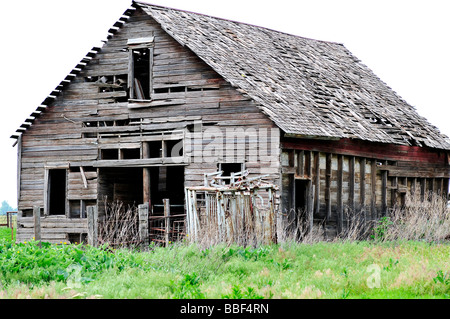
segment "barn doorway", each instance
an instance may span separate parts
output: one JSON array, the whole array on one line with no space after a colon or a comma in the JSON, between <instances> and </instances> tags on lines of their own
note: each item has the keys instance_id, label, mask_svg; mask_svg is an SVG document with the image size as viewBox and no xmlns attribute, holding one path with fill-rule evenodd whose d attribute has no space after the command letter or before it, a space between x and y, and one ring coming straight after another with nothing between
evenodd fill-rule
<instances>
[{"instance_id":1,"label":"barn doorway","mask_svg":"<svg viewBox=\"0 0 450 319\"><path fill-rule=\"evenodd\" d=\"M66 169L50 169L48 172L48 215L65 215L66 207L66 185L67 173Z\"/></svg>"},{"instance_id":2,"label":"barn doorway","mask_svg":"<svg viewBox=\"0 0 450 319\"><path fill-rule=\"evenodd\" d=\"M307 203L307 194L308 184L311 182L308 180L295 179L295 211L298 212L302 212L306 211Z\"/></svg>"},{"instance_id":3,"label":"barn doorway","mask_svg":"<svg viewBox=\"0 0 450 319\"><path fill-rule=\"evenodd\" d=\"M171 213L184 213L184 166L159 166L150 168L150 196L153 215L158 215L163 214L163 199L170 199Z\"/></svg>"}]
</instances>

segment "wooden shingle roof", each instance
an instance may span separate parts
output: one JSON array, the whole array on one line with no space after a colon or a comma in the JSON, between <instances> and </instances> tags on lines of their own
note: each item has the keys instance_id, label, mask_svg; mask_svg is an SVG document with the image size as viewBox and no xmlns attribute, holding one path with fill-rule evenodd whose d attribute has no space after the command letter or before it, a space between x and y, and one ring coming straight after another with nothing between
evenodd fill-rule
<instances>
[{"instance_id":1,"label":"wooden shingle roof","mask_svg":"<svg viewBox=\"0 0 450 319\"><path fill-rule=\"evenodd\" d=\"M141 2L134 2L134 6L139 7L161 24L162 28L180 43L191 50L234 86L248 95L261 105L261 110L280 128L287 134L295 136L358 139L376 142L423 146L450 150L450 140L442 134L380 79L342 44L309 39L243 23L236 22L200 14L156 6Z\"/></svg>"},{"instance_id":2,"label":"wooden shingle roof","mask_svg":"<svg viewBox=\"0 0 450 319\"><path fill-rule=\"evenodd\" d=\"M125 24L136 8L140 8L159 23L163 29L182 45L191 50L232 85L259 103L261 109L286 135L316 138L349 138L376 142L423 146L441 149L450 150L450 140L432 125L382 81L366 66L341 44L305 38L247 24L190 12L152 5L144 2L133 1L132 5L108 32L108 40ZM94 47L86 56L30 116L25 126L21 126L11 137L16 139L31 126L35 118L40 116L59 94L102 48Z\"/></svg>"}]
</instances>

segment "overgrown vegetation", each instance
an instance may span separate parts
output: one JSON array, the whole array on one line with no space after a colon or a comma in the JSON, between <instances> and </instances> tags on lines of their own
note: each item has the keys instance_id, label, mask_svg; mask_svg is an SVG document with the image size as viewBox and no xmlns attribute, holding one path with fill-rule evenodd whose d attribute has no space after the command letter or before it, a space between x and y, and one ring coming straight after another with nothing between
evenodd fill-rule
<instances>
[{"instance_id":1,"label":"overgrown vegetation","mask_svg":"<svg viewBox=\"0 0 450 319\"><path fill-rule=\"evenodd\" d=\"M167 248L151 246L149 251L112 250L106 246L97 248L63 243L56 245L42 243L41 249L35 241L15 245L3 239L0 243L0 298L208 298L250 299L265 298L450 298L449 268L450 245L419 242L361 242L300 244L296 243L262 246L257 248L219 245L206 249L182 243L174 244ZM374 287L370 281L376 278Z\"/></svg>"},{"instance_id":2,"label":"overgrown vegetation","mask_svg":"<svg viewBox=\"0 0 450 319\"><path fill-rule=\"evenodd\" d=\"M32 242L12 243L10 229L0 227L0 298L225 298L229 299L290 298L324 298L337 299L362 298L450 298L450 244L448 240L450 217L445 207L435 205L430 201L426 203L409 203L406 210L394 210L389 216L378 221L371 230L373 237L363 241L355 240L356 228L346 232L347 236L326 243L320 233L305 234L301 242L286 239L283 243L256 247L244 247L220 244L207 246L178 242L166 248L151 245L142 251L137 249L116 249L108 245L94 247L64 243L54 244Z\"/></svg>"}]
</instances>

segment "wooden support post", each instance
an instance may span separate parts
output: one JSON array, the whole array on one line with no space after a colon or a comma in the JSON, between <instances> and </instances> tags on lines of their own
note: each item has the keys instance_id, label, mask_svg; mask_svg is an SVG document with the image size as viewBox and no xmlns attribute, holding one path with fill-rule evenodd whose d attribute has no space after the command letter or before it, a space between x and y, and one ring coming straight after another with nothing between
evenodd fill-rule
<instances>
[{"instance_id":1,"label":"wooden support post","mask_svg":"<svg viewBox=\"0 0 450 319\"><path fill-rule=\"evenodd\" d=\"M304 153L306 153L302 150L297 153L297 175L302 176L306 175L305 174L304 156Z\"/></svg>"},{"instance_id":2,"label":"wooden support post","mask_svg":"<svg viewBox=\"0 0 450 319\"><path fill-rule=\"evenodd\" d=\"M384 170L383 170L381 174L382 174L382 193L381 197L382 203L382 216L387 216L387 195L388 171ZM387 161L384 161L383 165L387 165Z\"/></svg>"},{"instance_id":3,"label":"wooden support post","mask_svg":"<svg viewBox=\"0 0 450 319\"><path fill-rule=\"evenodd\" d=\"M170 224L170 200L168 199L163 199L164 208L165 226L165 246L167 247L169 246L170 238L170 233L171 229Z\"/></svg>"},{"instance_id":4,"label":"wooden support post","mask_svg":"<svg viewBox=\"0 0 450 319\"><path fill-rule=\"evenodd\" d=\"M306 205L307 213L307 228L308 232L312 232L313 228L314 210L314 189L315 187L311 180L310 182L307 183L307 207Z\"/></svg>"},{"instance_id":5,"label":"wooden support post","mask_svg":"<svg viewBox=\"0 0 450 319\"><path fill-rule=\"evenodd\" d=\"M355 190L355 157L350 155L349 160L349 199L348 203L349 207L351 213L354 213L355 205L354 206Z\"/></svg>"},{"instance_id":6,"label":"wooden support post","mask_svg":"<svg viewBox=\"0 0 450 319\"><path fill-rule=\"evenodd\" d=\"M332 161L332 154L327 152L326 157L326 166L325 187L325 194L326 214L326 218L328 222L331 218L331 189Z\"/></svg>"},{"instance_id":7,"label":"wooden support post","mask_svg":"<svg viewBox=\"0 0 450 319\"><path fill-rule=\"evenodd\" d=\"M418 185L419 189L417 190L417 194L418 193L420 197L420 201L424 202L424 178L418 178Z\"/></svg>"},{"instance_id":8,"label":"wooden support post","mask_svg":"<svg viewBox=\"0 0 450 319\"><path fill-rule=\"evenodd\" d=\"M143 201L144 203L148 203L150 209L151 205L151 197L150 176L150 168L144 166L143 171ZM143 142L142 145L142 156L144 159L149 158L149 154L150 150L149 149L149 145L147 142Z\"/></svg>"},{"instance_id":9,"label":"wooden support post","mask_svg":"<svg viewBox=\"0 0 450 319\"><path fill-rule=\"evenodd\" d=\"M38 206L33 206L34 226L34 238L38 243L39 247L41 247L41 218L40 207Z\"/></svg>"},{"instance_id":10,"label":"wooden support post","mask_svg":"<svg viewBox=\"0 0 450 319\"><path fill-rule=\"evenodd\" d=\"M365 232L367 220L365 201L366 190L365 189L366 185L365 181L366 165L366 158L360 158L360 209L363 220L363 231Z\"/></svg>"},{"instance_id":11,"label":"wooden support post","mask_svg":"<svg viewBox=\"0 0 450 319\"><path fill-rule=\"evenodd\" d=\"M365 209L365 205L366 185L365 181L366 167L366 158L360 158L360 204L361 208L359 209Z\"/></svg>"},{"instance_id":12,"label":"wooden support post","mask_svg":"<svg viewBox=\"0 0 450 319\"><path fill-rule=\"evenodd\" d=\"M376 159L372 159L371 162L371 214L374 219L378 218L378 216L376 208L376 168L377 164L376 163Z\"/></svg>"},{"instance_id":13,"label":"wooden support post","mask_svg":"<svg viewBox=\"0 0 450 319\"><path fill-rule=\"evenodd\" d=\"M88 244L92 246L97 247L98 245L98 214L97 207L95 206L87 206L88 231Z\"/></svg>"},{"instance_id":14,"label":"wooden support post","mask_svg":"<svg viewBox=\"0 0 450 319\"><path fill-rule=\"evenodd\" d=\"M398 177L392 177L391 182L391 206L394 207L397 203L397 197L398 181Z\"/></svg>"},{"instance_id":15,"label":"wooden support post","mask_svg":"<svg viewBox=\"0 0 450 319\"><path fill-rule=\"evenodd\" d=\"M415 197L417 188L417 179L418 178L414 177L411 182L411 194L414 198Z\"/></svg>"},{"instance_id":16,"label":"wooden support post","mask_svg":"<svg viewBox=\"0 0 450 319\"><path fill-rule=\"evenodd\" d=\"M320 210L320 153L315 151L314 156L314 210L316 214L319 214Z\"/></svg>"},{"instance_id":17,"label":"wooden support post","mask_svg":"<svg viewBox=\"0 0 450 319\"><path fill-rule=\"evenodd\" d=\"M139 234L141 242L141 244L144 249L148 247L149 245L149 238L148 225L149 207L148 203L143 203L145 204L141 204L138 206L139 230Z\"/></svg>"},{"instance_id":18,"label":"wooden support post","mask_svg":"<svg viewBox=\"0 0 450 319\"><path fill-rule=\"evenodd\" d=\"M337 225L337 231L339 235L343 230L343 157L342 155L338 155L338 160L337 181L337 221L336 219Z\"/></svg>"},{"instance_id":19,"label":"wooden support post","mask_svg":"<svg viewBox=\"0 0 450 319\"><path fill-rule=\"evenodd\" d=\"M309 177L311 177L312 173L311 171L312 169L311 160L312 156L312 152L310 151L306 151L305 154L305 169L304 174Z\"/></svg>"}]
</instances>

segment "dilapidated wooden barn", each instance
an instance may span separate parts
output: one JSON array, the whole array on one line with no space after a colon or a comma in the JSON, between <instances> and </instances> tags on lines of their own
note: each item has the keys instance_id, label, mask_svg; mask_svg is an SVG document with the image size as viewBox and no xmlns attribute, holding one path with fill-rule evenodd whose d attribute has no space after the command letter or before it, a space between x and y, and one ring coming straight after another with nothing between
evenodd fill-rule
<instances>
[{"instance_id":1,"label":"dilapidated wooden barn","mask_svg":"<svg viewBox=\"0 0 450 319\"><path fill-rule=\"evenodd\" d=\"M186 188L203 185L206 174L222 171L225 177L248 169L249 177L262 175L279 189L276 207L278 221L284 216L294 220L298 211L307 211L311 223L325 220L328 225L342 227L343 211L364 211L370 219L383 216L408 193L419 189L424 197L428 190L447 196L450 173L450 141L376 76L341 44L304 38L264 28L194 13L132 1L131 6L109 30L107 40L102 47L94 47L75 67L25 121L13 136L18 153L18 217L17 241L24 241L34 236L34 206L39 208L42 240L53 242L82 240L88 230L86 207L96 207L101 217L104 198L129 204L149 204L149 217L162 215L163 199L169 199L172 214L185 215Z\"/></svg>"}]
</instances>

